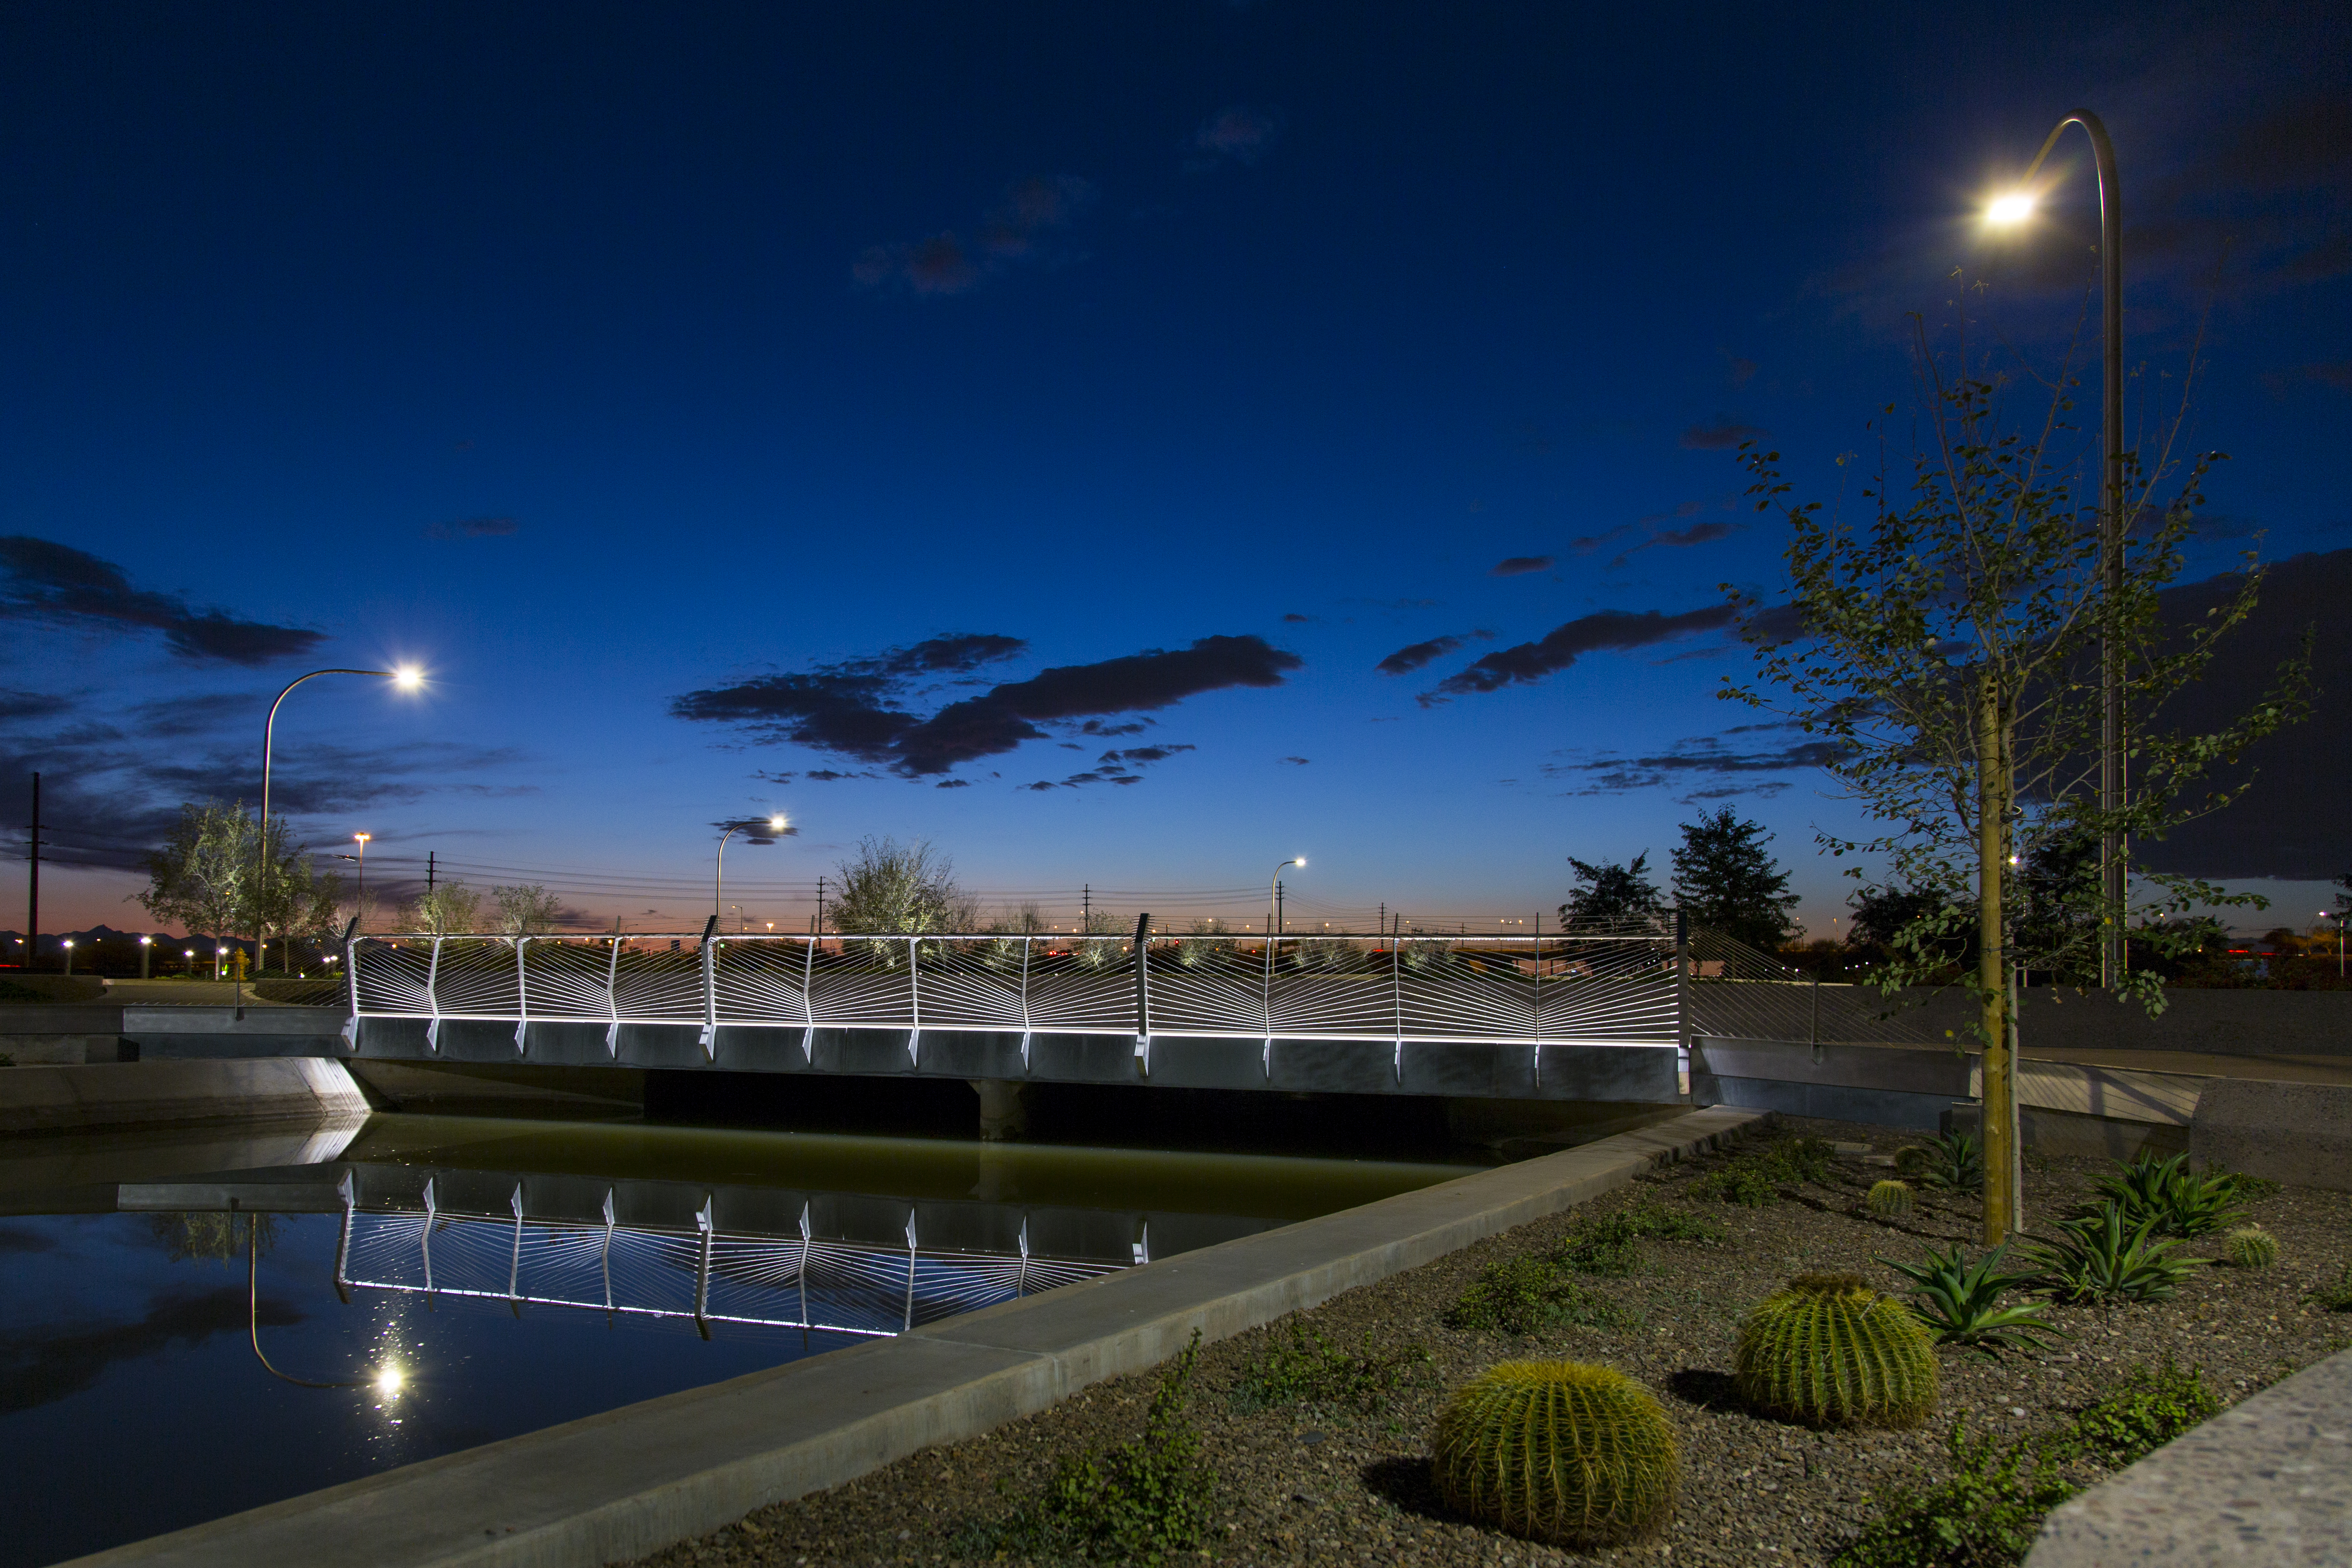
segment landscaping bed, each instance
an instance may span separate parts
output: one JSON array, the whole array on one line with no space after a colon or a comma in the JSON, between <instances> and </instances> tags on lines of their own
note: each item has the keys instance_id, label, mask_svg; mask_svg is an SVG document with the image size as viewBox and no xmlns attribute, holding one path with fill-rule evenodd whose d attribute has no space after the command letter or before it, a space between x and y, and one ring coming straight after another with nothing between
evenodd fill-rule
<instances>
[{"instance_id":1,"label":"landscaping bed","mask_svg":"<svg viewBox=\"0 0 2352 1568\"><path fill-rule=\"evenodd\" d=\"M1875 1258L1916 1263L1929 1247L1975 1246L1980 1210L1973 1195L1922 1189L1907 1215L1873 1219L1863 1204L1871 1184L1895 1173L1872 1162L1919 1140L1887 1129L1783 1119L1769 1136L1829 1139L1848 1146L1811 1180L1772 1182L1767 1207L1721 1200L1726 1167L1754 1173L1763 1142L1654 1172L1624 1189L1200 1352L1170 1443L1135 1449L1163 1373L1117 1379L976 1439L916 1455L840 1488L761 1510L740 1525L655 1555L648 1564L826 1564L1062 1560L1072 1520L1096 1524L1106 1501L1137 1513L1134 1488L1114 1499L1105 1475L1168 1489L1140 1511L1205 1511L1202 1537L1169 1562L1472 1563L1827 1563L1906 1499L1949 1477L1954 1417L1992 1463L2030 1439L2044 1488L2095 1482L2114 1451L2084 1445L2079 1414L2169 1356L2226 1405L2352 1343L2352 1320L2311 1300L2345 1281L2352 1258L2352 1195L2299 1188L2247 1194L2236 1205L2277 1239L2274 1266L2195 1268L2168 1300L2048 1306L2041 1317L2068 1336L2044 1349L1937 1346L1941 1386L1937 1410L1916 1426L1816 1428L1751 1415L1731 1379L1741 1318L1794 1275L1850 1274L1907 1300L1911 1284ZM1559 1358L1613 1367L1654 1394L1680 1450L1680 1483L1672 1519L1644 1540L1582 1553L1524 1540L1453 1512L1439 1500L1428 1463L1433 1429L1448 1394L1497 1361ZM1473 1287L1524 1308L1537 1260L1581 1237L1587 1264L1529 1333L1451 1325L1480 1317ZM2028 1230L2045 1235L2116 1169L2109 1161L2029 1158L2024 1201ZM2186 1239L2179 1252L2221 1258L2220 1231ZM1214 1480L1202 1501L1187 1489L1192 1452ZM1596 1253L1596 1223L1630 1216ZM1146 1516L1121 1526L1148 1539L1155 1521Z\"/></svg>"}]
</instances>

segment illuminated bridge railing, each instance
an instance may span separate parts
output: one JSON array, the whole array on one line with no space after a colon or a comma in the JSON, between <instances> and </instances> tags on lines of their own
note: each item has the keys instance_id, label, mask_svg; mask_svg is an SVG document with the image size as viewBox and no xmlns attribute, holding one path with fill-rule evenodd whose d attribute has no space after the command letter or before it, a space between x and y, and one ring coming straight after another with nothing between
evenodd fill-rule
<instances>
[{"instance_id":1,"label":"illuminated bridge railing","mask_svg":"<svg viewBox=\"0 0 2352 1568\"><path fill-rule=\"evenodd\" d=\"M428 1179L419 1204L389 1204L360 1198L348 1174L339 1189L344 1212L334 1275L338 1287L583 1309L621 1315L692 1321L708 1337L713 1325L754 1325L882 1336L1114 1272L1130 1263L1031 1255L1025 1220L1011 1254L923 1245L910 1210L902 1246L813 1235L804 1205L797 1234L731 1233L715 1226L710 1202L695 1214L691 1228L615 1223L609 1194L602 1222L530 1215L519 1183L505 1215L443 1208ZM1149 1230L1129 1262L1148 1261Z\"/></svg>"},{"instance_id":2,"label":"illuminated bridge railing","mask_svg":"<svg viewBox=\"0 0 2352 1568\"><path fill-rule=\"evenodd\" d=\"M646 935L617 937L364 936L350 943L347 973L353 1017L513 1022L519 1048L530 1022L603 1023L611 1050L623 1025L697 1025L707 1052L718 1027L1133 1034L1141 1055L1154 1037L1672 1047L1679 1037L1676 942L1656 932L1615 932L1535 937L1286 937L1275 942L1223 935L1083 938L957 934L859 937Z\"/></svg>"}]
</instances>

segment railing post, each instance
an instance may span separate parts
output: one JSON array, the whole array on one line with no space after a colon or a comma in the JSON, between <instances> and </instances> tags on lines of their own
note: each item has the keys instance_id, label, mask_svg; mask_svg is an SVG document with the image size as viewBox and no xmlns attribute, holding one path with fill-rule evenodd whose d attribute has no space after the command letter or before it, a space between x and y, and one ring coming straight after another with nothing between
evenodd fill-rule
<instances>
[{"instance_id":1,"label":"railing post","mask_svg":"<svg viewBox=\"0 0 2352 1568\"><path fill-rule=\"evenodd\" d=\"M706 1342L712 1338L708 1318L708 1299L715 1234L714 1198L707 1194L705 1205L696 1212L695 1219L702 1237L698 1268L694 1316L698 1333Z\"/></svg>"},{"instance_id":2,"label":"railing post","mask_svg":"<svg viewBox=\"0 0 2352 1568\"><path fill-rule=\"evenodd\" d=\"M514 1220L514 1230L511 1247L509 1299L514 1314L520 1318L521 1300L519 1279L520 1265L520 1251L524 1222L523 1184L518 1180L509 1198Z\"/></svg>"},{"instance_id":3,"label":"railing post","mask_svg":"<svg viewBox=\"0 0 2352 1568\"><path fill-rule=\"evenodd\" d=\"M603 1204L604 1231L603 1245L601 1256L606 1310L611 1314L614 1307L611 1276L610 1257L615 1227L616 1212L614 1198L614 1190L609 1184Z\"/></svg>"},{"instance_id":4,"label":"railing post","mask_svg":"<svg viewBox=\"0 0 2352 1568\"><path fill-rule=\"evenodd\" d=\"M428 1049L437 1056L437 1032L440 1022L440 1012L437 1000L437 973L444 938L436 934L433 939L426 984L428 1006L431 1016L427 1030Z\"/></svg>"},{"instance_id":5,"label":"railing post","mask_svg":"<svg viewBox=\"0 0 2352 1568\"><path fill-rule=\"evenodd\" d=\"M1542 952L1540 931L1540 911L1535 917L1535 932L1532 965L1533 976L1533 994L1534 1083L1539 1091L1542 1082L1541 1070L1542 1028L1541 1007Z\"/></svg>"},{"instance_id":6,"label":"railing post","mask_svg":"<svg viewBox=\"0 0 2352 1568\"><path fill-rule=\"evenodd\" d=\"M805 1029L803 1039L804 1065L814 1067L814 1034L813 982L814 958L819 937L813 933L806 941L804 951L803 994Z\"/></svg>"},{"instance_id":7,"label":"railing post","mask_svg":"<svg viewBox=\"0 0 2352 1568\"><path fill-rule=\"evenodd\" d=\"M333 1282L340 1300L345 1306L351 1302L348 1276L349 1248L354 1223L355 1201L355 1175L348 1167L343 1173L336 1189L342 1205L342 1216L335 1257Z\"/></svg>"},{"instance_id":8,"label":"railing post","mask_svg":"<svg viewBox=\"0 0 2352 1568\"><path fill-rule=\"evenodd\" d=\"M1275 935L1270 924L1265 942L1262 1003L1265 1028L1265 1036L1262 1063L1265 1079L1271 1080L1271 1048L1274 1032L1271 1007L1271 984L1273 976Z\"/></svg>"},{"instance_id":9,"label":"railing post","mask_svg":"<svg viewBox=\"0 0 2352 1568\"><path fill-rule=\"evenodd\" d=\"M1023 1026L1021 1054L1025 1074L1029 1068L1032 1033L1032 1016L1029 989L1029 970L1035 939L1034 935L1024 935L1023 939L1023 957L1021 977L1021 996Z\"/></svg>"},{"instance_id":10,"label":"railing post","mask_svg":"<svg viewBox=\"0 0 2352 1568\"><path fill-rule=\"evenodd\" d=\"M1397 1084L1402 1087L1402 1052L1403 1041L1401 981L1401 931L1391 935L1392 1010L1395 1037L1393 1067ZM1401 928L1401 914L1396 921Z\"/></svg>"},{"instance_id":11,"label":"railing post","mask_svg":"<svg viewBox=\"0 0 2352 1568\"><path fill-rule=\"evenodd\" d=\"M910 1068L919 1067L919 1046L920 1030L919 964L919 937L910 935L908 940L909 946L909 1006L910 1026L908 1046Z\"/></svg>"},{"instance_id":12,"label":"railing post","mask_svg":"<svg viewBox=\"0 0 2352 1568\"><path fill-rule=\"evenodd\" d=\"M1679 1092L1687 1098L1691 1091L1692 1034L1690 1010L1691 967L1687 913L1678 907L1675 913L1675 1010Z\"/></svg>"},{"instance_id":13,"label":"railing post","mask_svg":"<svg viewBox=\"0 0 2352 1568\"><path fill-rule=\"evenodd\" d=\"M429 1301L434 1290L430 1248L430 1242L437 1219L437 1203L434 1178L428 1177L423 1192L425 1218L420 1239L420 1249L425 1278L425 1289Z\"/></svg>"},{"instance_id":14,"label":"railing post","mask_svg":"<svg viewBox=\"0 0 2352 1568\"><path fill-rule=\"evenodd\" d=\"M1136 1026L1135 1055L1148 1079L1150 1068L1150 1025L1149 994L1148 942L1150 915L1141 912L1137 919L1134 941L1136 966Z\"/></svg>"},{"instance_id":15,"label":"railing post","mask_svg":"<svg viewBox=\"0 0 2352 1568\"><path fill-rule=\"evenodd\" d=\"M617 1058L617 1038L620 1017L617 1003L617 967L623 943L623 938L617 933L612 939L612 949L608 964L607 991L608 1012L610 1020L606 1033L607 1058Z\"/></svg>"},{"instance_id":16,"label":"railing post","mask_svg":"<svg viewBox=\"0 0 2352 1568\"><path fill-rule=\"evenodd\" d=\"M708 920L699 948L703 985L704 1016L700 1037L700 1044L708 1060L715 1063L715 1040L717 1025L715 986L718 942L715 932L719 917L715 914Z\"/></svg>"},{"instance_id":17,"label":"railing post","mask_svg":"<svg viewBox=\"0 0 2352 1568\"><path fill-rule=\"evenodd\" d=\"M358 975L358 942L356 934L359 919L355 914L345 931L343 939L346 984L349 1005L349 1012L343 1032L347 1048L357 1051L360 1006Z\"/></svg>"},{"instance_id":18,"label":"railing post","mask_svg":"<svg viewBox=\"0 0 2352 1568\"><path fill-rule=\"evenodd\" d=\"M518 1019L513 1041L519 1057L526 1055L526 1037L528 1015L527 1001L527 972L525 955L529 936L518 934L516 941L518 992Z\"/></svg>"}]
</instances>

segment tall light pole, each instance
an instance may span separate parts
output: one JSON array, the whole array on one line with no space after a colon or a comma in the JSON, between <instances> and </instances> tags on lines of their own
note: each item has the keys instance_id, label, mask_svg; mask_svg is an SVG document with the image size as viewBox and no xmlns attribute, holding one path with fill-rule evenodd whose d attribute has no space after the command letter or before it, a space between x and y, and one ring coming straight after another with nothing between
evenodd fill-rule
<instances>
[{"instance_id":1,"label":"tall light pole","mask_svg":"<svg viewBox=\"0 0 2352 1568\"><path fill-rule=\"evenodd\" d=\"M1307 862L1304 857L1295 857L1277 864L1270 879L1269 895L1269 944L1279 936L1282 920L1280 883L1283 871L1292 867L1305 868Z\"/></svg>"},{"instance_id":2,"label":"tall light pole","mask_svg":"<svg viewBox=\"0 0 2352 1568\"><path fill-rule=\"evenodd\" d=\"M354 921L364 920L364 850L373 835L363 832L353 834L358 852L352 857L356 865L356 886L354 899Z\"/></svg>"},{"instance_id":3,"label":"tall light pole","mask_svg":"<svg viewBox=\"0 0 2352 1568\"><path fill-rule=\"evenodd\" d=\"M2101 952L2101 985L2111 990L2121 984L2126 964L2125 928L2128 843L2114 826L2126 795L2122 650L2113 620L2122 598L2126 525L2124 492L2122 337L2122 224L2119 183L2113 145L2099 117L2086 110L2069 113L2052 132L2014 190L1992 202L1986 212L1990 222L2012 225L2031 216L2039 196L2030 184L2068 125L2080 125L2092 143L2101 210L2103 410L2100 521L2102 576L2107 614L2102 636L2103 717L2099 806L2105 820L2101 858L2104 916Z\"/></svg>"},{"instance_id":4,"label":"tall light pole","mask_svg":"<svg viewBox=\"0 0 2352 1568\"><path fill-rule=\"evenodd\" d=\"M264 921L271 869L270 839L270 804L274 744L274 723L278 708L289 693L307 680L327 675L348 675L388 679L403 690L415 690L422 682L421 671L410 665L392 670L331 668L311 671L289 683L273 700L265 722L264 772L260 825L257 841L259 862L257 883L262 895L256 906L256 973L261 969Z\"/></svg>"},{"instance_id":5,"label":"tall light pole","mask_svg":"<svg viewBox=\"0 0 2352 1568\"><path fill-rule=\"evenodd\" d=\"M772 816L762 824L756 822L733 822L727 825L719 845L714 862L714 923L723 914L723 854L727 844L734 832L748 828L761 829L765 835L782 836L794 832L782 814Z\"/></svg>"},{"instance_id":6,"label":"tall light pole","mask_svg":"<svg viewBox=\"0 0 2352 1568\"><path fill-rule=\"evenodd\" d=\"M153 949L154 937L146 934L139 939L142 964L141 980L145 981L151 978L151 961Z\"/></svg>"}]
</instances>

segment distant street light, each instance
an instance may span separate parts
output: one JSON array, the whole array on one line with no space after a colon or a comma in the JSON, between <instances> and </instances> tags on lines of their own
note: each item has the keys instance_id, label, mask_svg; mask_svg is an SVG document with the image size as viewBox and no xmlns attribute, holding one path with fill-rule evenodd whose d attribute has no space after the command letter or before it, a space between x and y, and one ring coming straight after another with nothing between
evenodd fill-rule
<instances>
[{"instance_id":1,"label":"distant street light","mask_svg":"<svg viewBox=\"0 0 2352 1568\"><path fill-rule=\"evenodd\" d=\"M352 858L356 863L356 886L354 899L354 923L364 919L364 852L367 843L371 841L373 836L365 831L353 834L359 850Z\"/></svg>"},{"instance_id":2,"label":"distant street light","mask_svg":"<svg viewBox=\"0 0 2352 1568\"><path fill-rule=\"evenodd\" d=\"M785 816L778 814L771 816L762 824L756 822L734 822L727 825L718 847L714 864L714 921L723 914L723 855L727 843L736 830L753 829L768 835L782 836L796 832L789 826Z\"/></svg>"},{"instance_id":3,"label":"distant street light","mask_svg":"<svg viewBox=\"0 0 2352 1568\"><path fill-rule=\"evenodd\" d=\"M75 943L71 939L63 939L61 944L64 955L64 974L69 977L72 973L72 961Z\"/></svg>"},{"instance_id":4,"label":"distant street light","mask_svg":"<svg viewBox=\"0 0 2352 1568\"><path fill-rule=\"evenodd\" d=\"M2092 143L2101 210L2103 382L2102 476L2100 529L2104 609L2112 616L2122 597L2125 541L2123 443L2122 222L2118 175L2113 145L2098 116L2079 110L2059 121L2015 187L1990 201L1984 214L1989 224L2011 226L2032 216L2038 196L2031 182L2068 125L2081 125ZM2128 847L2111 825L2123 805L2126 785L2124 755L2123 654L2110 623L2102 633L2103 723L2100 773L2100 807L2109 825L2102 838L2103 931L2101 948L2101 987L2110 989L2121 984L2126 960L2124 925Z\"/></svg>"},{"instance_id":5,"label":"distant street light","mask_svg":"<svg viewBox=\"0 0 2352 1568\"><path fill-rule=\"evenodd\" d=\"M216 945L215 953L215 981L225 977L226 962L229 950L226 945Z\"/></svg>"},{"instance_id":6,"label":"distant street light","mask_svg":"<svg viewBox=\"0 0 2352 1568\"><path fill-rule=\"evenodd\" d=\"M1269 943L1280 935L1283 921L1281 878L1284 870L1294 866L1303 868L1307 864L1304 857L1295 857L1276 864L1270 884L1269 916Z\"/></svg>"},{"instance_id":7,"label":"distant street light","mask_svg":"<svg viewBox=\"0 0 2352 1568\"><path fill-rule=\"evenodd\" d=\"M150 965L153 946L153 936L148 935L140 937L142 967L141 979L146 982L151 976Z\"/></svg>"}]
</instances>

